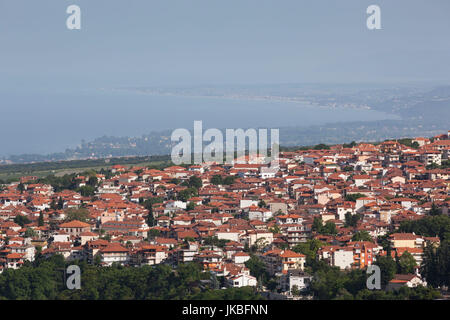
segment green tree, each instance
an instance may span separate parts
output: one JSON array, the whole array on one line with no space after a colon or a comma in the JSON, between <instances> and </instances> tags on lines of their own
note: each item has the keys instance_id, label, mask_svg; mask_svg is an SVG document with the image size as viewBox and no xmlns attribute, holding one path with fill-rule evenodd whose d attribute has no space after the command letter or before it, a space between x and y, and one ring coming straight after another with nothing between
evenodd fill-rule
<instances>
[{"instance_id":1,"label":"green tree","mask_svg":"<svg viewBox=\"0 0 450 320\"><path fill-rule=\"evenodd\" d=\"M221 175L213 175L210 181L211 183L215 185L219 185L223 184L223 180Z\"/></svg>"},{"instance_id":2,"label":"green tree","mask_svg":"<svg viewBox=\"0 0 450 320\"><path fill-rule=\"evenodd\" d=\"M58 210L62 210L64 206L64 202L62 198L63 197L59 197L57 207Z\"/></svg>"},{"instance_id":3,"label":"green tree","mask_svg":"<svg viewBox=\"0 0 450 320\"><path fill-rule=\"evenodd\" d=\"M42 210L39 215L38 224L39 227L44 225L44 218Z\"/></svg>"},{"instance_id":4,"label":"green tree","mask_svg":"<svg viewBox=\"0 0 450 320\"><path fill-rule=\"evenodd\" d=\"M367 231L363 230L364 231L359 231L355 233L352 237L352 241L368 241L372 242L373 240L369 233Z\"/></svg>"},{"instance_id":5,"label":"green tree","mask_svg":"<svg viewBox=\"0 0 450 320\"><path fill-rule=\"evenodd\" d=\"M191 197L199 195L198 194L198 190L195 188L191 187L180 191L178 194L178 200L185 202L187 202Z\"/></svg>"},{"instance_id":6,"label":"green tree","mask_svg":"<svg viewBox=\"0 0 450 320\"><path fill-rule=\"evenodd\" d=\"M245 266L250 270L250 274L258 279L260 278L264 281L269 278L268 273L267 274L265 263L258 257L254 255L251 255L251 258L245 262Z\"/></svg>"},{"instance_id":7,"label":"green tree","mask_svg":"<svg viewBox=\"0 0 450 320\"><path fill-rule=\"evenodd\" d=\"M77 190L83 197L87 197L94 196L95 194L95 187L90 185L86 185L77 189Z\"/></svg>"},{"instance_id":8,"label":"green tree","mask_svg":"<svg viewBox=\"0 0 450 320\"><path fill-rule=\"evenodd\" d=\"M195 204L193 202L189 202L186 207L186 211L194 210L195 208Z\"/></svg>"},{"instance_id":9,"label":"green tree","mask_svg":"<svg viewBox=\"0 0 450 320\"><path fill-rule=\"evenodd\" d=\"M312 227L312 231L320 232L321 231L323 226L323 222L321 217L314 217Z\"/></svg>"},{"instance_id":10,"label":"green tree","mask_svg":"<svg viewBox=\"0 0 450 320\"><path fill-rule=\"evenodd\" d=\"M352 148L356 146L357 145L355 141L353 141L349 144L343 144L343 148Z\"/></svg>"},{"instance_id":11,"label":"green tree","mask_svg":"<svg viewBox=\"0 0 450 320\"><path fill-rule=\"evenodd\" d=\"M153 239L159 236L160 236L161 233L160 230L154 229L150 229L148 233L148 237Z\"/></svg>"},{"instance_id":12,"label":"green tree","mask_svg":"<svg viewBox=\"0 0 450 320\"><path fill-rule=\"evenodd\" d=\"M356 202L356 200L360 198L365 197L365 195L360 193L355 193L357 194L350 194L346 195L345 200L348 201Z\"/></svg>"},{"instance_id":13,"label":"green tree","mask_svg":"<svg viewBox=\"0 0 450 320\"><path fill-rule=\"evenodd\" d=\"M19 193L23 193L25 190L25 186L22 182L20 184L19 182L17 189L21 192Z\"/></svg>"},{"instance_id":14,"label":"green tree","mask_svg":"<svg viewBox=\"0 0 450 320\"><path fill-rule=\"evenodd\" d=\"M196 176L192 176L189 178L188 185L190 187L192 187L197 189L197 190L201 188L202 186L202 182L201 178L200 178Z\"/></svg>"},{"instance_id":15,"label":"green tree","mask_svg":"<svg viewBox=\"0 0 450 320\"><path fill-rule=\"evenodd\" d=\"M393 279L395 275L397 270L397 266L395 261L393 260L391 256L377 256L375 261L374 264L380 267L381 275L381 281L382 285L387 285L388 282Z\"/></svg>"},{"instance_id":16,"label":"green tree","mask_svg":"<svg viewBox=\"0 0 450 320\"><path fill-rule=\"evenodd\" d=\"M358 222L359 221L361 217L359 213L352 215L351 213L347 212L345 215L345 226L348 227L356 227Z\"/></svg>"},{"instance_id":17,"label":"green tree","mask_svg":"<svg viewBox=\"0 0 450 320\"><path fill-rule=\"evenodd\" d=\"M399 232L413 233L413 232L419 235L430 237L438 236L442 240L440 241L450 240L450 217L446 215L439 215L435 216L427 216L421 219L410 221L402 221L399 228Z\"/></svg>"},{"instance_id":18,"label":"green tree","mask_svg":"<svg viewBox=\"0 0 450 320\"><path fill-rule=\"evenodd\" d=\"M36 232L31 228L27 228L24 235L26 239L27 238L32 238L37 236Z\"/></svg>"},{"instance_id":19,"label":"green tree","mask_svg":"<svg viewBox=\"0 0 450 320\"><path fill-rule=\"evenodd\" d=\"M407 251L402 254L398 261L398 272L401 274L407 274L414 273L414 268L415 268L417 264L415 258Z\"/></svg>"},{"instance_id":20,"label":"green tree","mask_svg":"<svg viewBox=\"0 0 450 320\"><path fill-rule=\"evenodd\" d=\"M426 279L427 283L435 287L446 286L450 286L450 240L444 240L437 248L432 245L427 245L424 250L424 257L423 262L421 268L421 272Z\"/></svg>"},{"instance_id":21,"label":"green tree","mask_svg":"<svg viewBox=\"0 0 450 320\"><path fill-rule=\"evenodd\" d=\"M65 221L70 221L77 220L83 222L87 222L90 216L89 212L87 209L83 208L75 209L77 208L70 208L65 211L66 217Z\"/></svg>"},{"instance_id":22,"label":"green tree","mask_svg":"<svg viewBox=\"0 0 450 320\"><path fill-rule=\"evenodd\" d=\"M97 186L98 182L98 178L95 176L91 176L88 180L87 185L88 185L95 188Z\"/></svg>"},{"instance_id":23,"label":"green tree","mask_svg":"<svg viewBox=\"0 0 450 320\"><path fill-rule=\"evenodd\" d=\"M430 216L437 216L441 215L442 211L438 208L434 202L433 201L432 207L429 213Z\"/></svg>"},{"instance_id":24,"label":"green tree","mask_svg":"<svg viewBox=\"0 0 450 320\"><path fill-rule=\"evenodd\" d=\"M295 286L292 286L291 293L293 296L298 296L300 295L300 291L297 285L293 285Z\"/></svg>"},{"instance_id":25,"label":"green tree","mask_svg":"<svg viewBox=\"0 0 450 320\"><path fill-rule=\"evenodd\" d=\"M230 185L234 184L234 183L236 179L236 177L234 176L228 176L223 180L223 184L226 185Z\"/></svg>"},{"instance_id":26,"label":"green tree","mask_svg":"<svg viewBox=\"0 0 450 320\"><path fill-rule=\"evenodd\" d=\"M153 211L153 207L151 205L149 208L149 213L147 215L146 222L149 227L151 227L155 226L156 222Z\"/></svg>"},{"instance_id":27,"label":"green tree","mask_svg":"<svg viewBox=\"0 0 450 320\"><path fill-rule=\"evenodd\" d=\"M18 214L14 219L14 222L22 227L23 227L31 222L27 216Z\"/></svg>"},{"instance_id":28,"label":"green tree","mask_svg":"<svg viewBox=\"0 0 450 320\"><path fill-rule=\"evenodd\" d=\"M337 233L337 229L335 223L331 221L327 221L324 226L323 226L319 232L322 234L327 235L336 235Z\"/></svg>"},{"instance_id":29,"label":"green tree","mask_svg":"<svg viewBox=\"0 0 450 320\"><path fill-rule=\"evenodd\" d=\"M306 256L306 264L308 265L312 265L312 262L316 260L318 250L323 246L325 245L324 243L316 239L311 239L309 240L308 240L304 243L300 243L296 245L292 248L292 251L303 254Z\"/></svg>"}]
</instances>

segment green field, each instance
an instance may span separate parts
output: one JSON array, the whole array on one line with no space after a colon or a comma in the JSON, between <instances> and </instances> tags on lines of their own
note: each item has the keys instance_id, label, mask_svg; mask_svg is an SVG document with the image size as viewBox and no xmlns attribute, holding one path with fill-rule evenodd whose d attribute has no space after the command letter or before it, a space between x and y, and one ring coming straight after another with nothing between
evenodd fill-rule
<instances>
[{"instance_id":1,"label":"green field","mask_svg":"<svg viewBox=\"0 0 450 320\"><path fill-rule=\"evenodd\" d=\"M16 181L23 176L30 176L45 177L49 175L62 176L66 174L78 173L90 170L99 170L103 168L106 169L114 165L135 166L149 166L157 168L162 168L171 165L170 156L150 156L146 157L130 157L103 159L76 160L52 162L48 162L25 164L20 164L0 165L0 180L4 182L9 182Z\"/></svg>"}]
</instances>

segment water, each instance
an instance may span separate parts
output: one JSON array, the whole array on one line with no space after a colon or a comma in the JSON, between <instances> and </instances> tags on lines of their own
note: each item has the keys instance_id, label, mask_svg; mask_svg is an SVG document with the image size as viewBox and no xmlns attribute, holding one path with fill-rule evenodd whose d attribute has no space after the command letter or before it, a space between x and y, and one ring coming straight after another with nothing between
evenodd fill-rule
<instances>
[{"instance_id":1,"label":"water","mask_svg":"<svg viewBox=\"0 0 450 320\"><path fill-rule=\"evenodd\" d=\"M177 128L192 129L194 120L202 120L204 131L208 128L249 128L320 125L331 122L396 119L395 116L371 110L362 110L322 108L290 102L268 101L251 101L216 98L147 95L129 92L96 91L69 93L0 93L0 104L1 120L0 133L1 137L0 155L5 156L13 154L30 153L44 154L63 151L67 148L72 148L80 144L82 139L88 141L104 135L119 136L138 136L154 131Z\"/></svg>"}]
</instances>

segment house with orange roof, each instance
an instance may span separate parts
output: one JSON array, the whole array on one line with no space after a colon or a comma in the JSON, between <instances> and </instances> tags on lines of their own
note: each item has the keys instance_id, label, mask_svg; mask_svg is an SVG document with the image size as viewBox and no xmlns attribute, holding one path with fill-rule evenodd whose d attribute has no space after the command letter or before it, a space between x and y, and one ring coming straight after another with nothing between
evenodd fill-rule
<instances>
[{"instance_id":1,"label":"house with orange roof","mask_svg":"<svg viewBox=\"0 0 450 320\"><path fill-rule=\"evenodd\" d=\"M427 284L424 280L420 279L422 278L416 274L405 274L407 275L400 274L396 274L393 279L389 281L388 285L386 286L386 290L390 291L391 290L397 290L403 287L413 288L419 286L426 286Z\"/></svg>"},{"instance_id":2,"label":"house with orange roof","mask_svg":"<svg viewBox=\"0 0 450 320\"><path fill-rule=\"evenodd\" d=\"M425 240L420 236L416 235L413 233L394 233L389 236L389 239L393 248L423 248L425 244Z\"/></svg>"},{"instance_id":3,"label":"house with orange roof","mask_svg":"<svg viewBox=\"0 0 450 320\"><path fill-rule=\"evenodd\" d=\"M289 250L284 250L274 249L263 254L262 258L266 265L267 271L272 275L280 274L285 274L291 270L299 270L304 271L304 267L306 260L306 256L302 254Z\"/></svg>"},{"instance_id":4,"label":"house with orange roof","mask_svg":"<svg viewBox=\"0 0 450 320\"><path fill-rule=\"evenodd\" d=\"M90 231L91 229L91 225L87 223L76 220L71 220L73 221L63 223L59 225L59 229L64 231L70 235L72 236L76 236L78 237L81 233Z\"/></svg>"},{"instance_id":5,"label":"house with orange roof","mask_svg":"<svg viewBox=\"0 0 450 320\"><path fill-rule=\"evenodd\" d=\"M17 269L21 267L23 265L24 261L25 254L23 253L10 253L6 255L5 260L6 258L5 264L5 268L12 269Z\"/></svg>"},{"instance_id":6,"label":"house with orange roof","mask_svg":"<svg viewBox=\"0 0 450 320\"><path fill-rule=\"evenodd\" d=\"M132 263L137 266L149 265L153 265L160 264L168 258L168 249L166 246L158 245L142 245L137 251L132 254L131 259Z\"/></svg>"},{"instance_id":7,"label":"house with orange roof","mask_svg":"<svg viewBox=\"0 0 450 320\"><path fill-rule=\"evenodd\" d=\"M101 249L99 251L101 258L101 262L103 265L110 266L114 263L123 265L129 263L130 258L130 254L129 250L118 243L109 243L108 245Z\"/></svg>"}]
</instances>

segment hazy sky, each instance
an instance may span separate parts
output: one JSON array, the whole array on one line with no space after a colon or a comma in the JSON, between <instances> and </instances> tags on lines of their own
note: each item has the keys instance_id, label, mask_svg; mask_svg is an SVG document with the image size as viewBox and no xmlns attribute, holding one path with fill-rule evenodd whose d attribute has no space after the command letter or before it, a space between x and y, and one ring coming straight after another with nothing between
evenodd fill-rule
<instances>
[{"instance_id":1,"label":"hazy sky","mask_svg":"<svg viewBox=\"0 0 450 320\"><path fill-rule=\"evenodd\" d=\"M178 85L234 83L342 82L450 81L450 18L450 0L370 0L270 0L63 0L0 0L0 84L3 91L24 88L50 89L95 86L106 87L126 85ZM82 12L82 29L77 32L66 29L66 8L72 4L80 5ZM366 7L377 3L381 8L382 30L368 30L366 26Z\"/></svg>"}]
</instances>

